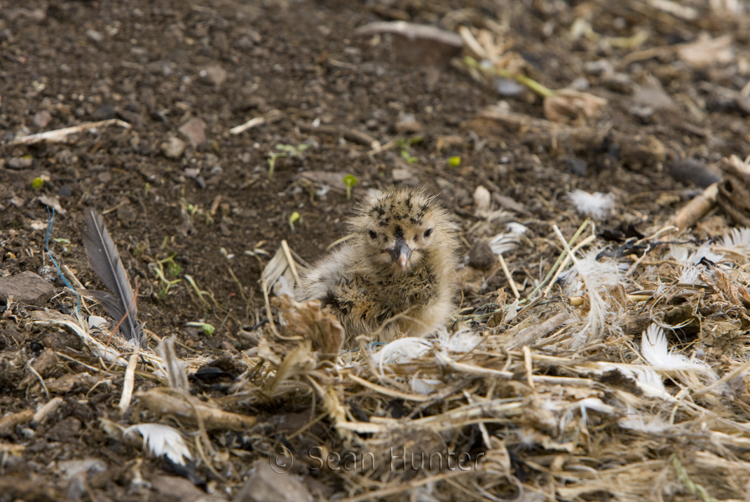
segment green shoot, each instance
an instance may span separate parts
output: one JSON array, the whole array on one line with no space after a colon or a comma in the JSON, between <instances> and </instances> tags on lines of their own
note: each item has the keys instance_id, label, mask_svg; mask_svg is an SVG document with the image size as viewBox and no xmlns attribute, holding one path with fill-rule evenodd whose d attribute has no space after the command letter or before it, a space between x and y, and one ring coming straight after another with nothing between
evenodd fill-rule
<instances>
[{"instance_id":1,"label":"green shoot","mask_svg":"<svg viewBox=\"0 0 750 502\"><path fill-rule=\"evenodd\" d=\"M181 268L178 264L174 262L174 256L158 261L150 266L154 271L155 274L162 284L162 286L157 295L160 300L164 300L167 296L171 287L179 283L181 279L174 279L180 273Z\"/></svg>"},{"instance_id":2,"label":"green shoot","mask_svg":"<svg viewBox=\"0 0 750 502\"><path fill-rule=\"evenodd\" d=\"M272 178L275 166L276 159L286 157L287 153L275 152L272 151L268 153L268 159L267 159L269 166L268 177L269 181ZM277 149L278 147L280 145L277 145Z\"/></svg>"},{"instance_id":3,"label":"green shoot","mask_svg":"<svg viewBox=\"0 0 750 502\"><path fill-rule=\"evenodd\" d=\"M402 150L401 153L402 158L409 164L411 164L416 163L418 159L410 154L408 150Z\"/></svg>"},{"instance_id":4,"label":"green shoot","mask_svg":"<svg viewBox=\"0 0 750 502\"><path fill-rule=\"evenodd\" d=\"M289 224L292 232L294 232L294 223L299 220L300 220L301 217L299 213L295 211L290 215L289 220Z\"/></svg>"},{"instance_id":5,"label":"green shoot","mask_svg":"<svg viewBox=\"0 0 750 502\"><path fill-rule=\"evenodd\" d=\"M188 322L185 326L197 327L201 328L206 335L208 336L212 336L215 330L215 327L210 324L206 323L198 322Z\"/></svg>"},{"instance_id":6,"label":"green shoot","mask_svg":"<svg viewBox=\"0 0 750 502\"><path fill-rule=\"evenodd\" d=\"M343 181L346 187L347 200L351 200L351 196L352 188L357 184L358 180L356 177L351 174L347 174L343 179Z\"/></svg>"},{"instance_id":7,"label":"green shoot","mask_svg":"<svg viewBox=\"0 0 750 502\"><path fill-rule=\"evenodd\" d=\"M43 188L44 184L44 180L40 177L36 177L32 182L32 189L36 190L40 190Z\"/></svg>"},{"instance_id":8,"label":"green shoot","mask_svg":"<svg viewBox=\"0 0 750 502\"><path fill-rule=\"evenodd\" d=\"M402 138L396 140L395 144L400 150L400 154L403 159L409 164L413 164L417 162L418 158L411 155L410 146L421 142L423 138L420 136L415 136L407 140Z\"/></svg>"},{"instance_id":9,"label":"green shoot","mask_svg":"<svg viewBox=\"0 0 750 502\"><path fill-rule=\"evenodd\" d=\"M470 56L465 56L463 61L465 65L488 74L514 80L519 83L525 86L535 93L544 98L554 96L557 92L548 88L528 77L519 73L514 73L506 69L502 69L493 67L486 67Z\"/></svg>"},{"instance_id":10,"label":"green shoot","mask_svg":"<svg viewBox=\"0 0 750 502\"><path fill-rule=\"evenodd\" d=\"M228 311L218 303L215 298L212 292L203 290L200 290L194 280L191 276L186 274L184 277L189 283L197 295L206 310L210 309L210 304L204 299L204 295L205 296L209 297L212 301L215 307L219 310L226 313Z\"/></svg>"},{"instance_id":11,"label":"green shoot","mask_svg":"<svg viewBox=\"0 0 750 502\"><path fill-rule=\"evenodd\" d=\"M147 247L147 242L143 242L138 244L134 246L131 252L132 255L136 258L140 258L143 254L145 251Z\"/></svg>"},{"instance_id":12,"label":"green shoot","mask_svg":"<svg viewBox=\"0 0 750 502\"><path fill-rule=\"evenodd\" d=\"M448 162L449 166L453 167L457 167L461 165L461 160L462 160L460 156L453 156L448 159Z\"/></svg>"},{"instance_id":13,"label":"green shoot","mask_svg":"<svg viewBox=\"0 0 750 502\"><path fill-rule=\"evenodd\" d=\"M199 299L206 309L210 308L210 304L203 298L204 295L209 296L211 295L208 292L200 290L197 285L193 279L190 275L184 275L185 278L190 284L198 296Z\"/></svg>"}]
</instances>

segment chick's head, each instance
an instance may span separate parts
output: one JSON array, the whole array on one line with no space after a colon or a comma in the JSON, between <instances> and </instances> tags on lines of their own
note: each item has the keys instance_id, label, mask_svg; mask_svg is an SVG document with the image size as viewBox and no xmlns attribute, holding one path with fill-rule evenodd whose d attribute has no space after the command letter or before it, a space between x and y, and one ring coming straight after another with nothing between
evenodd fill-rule
<instances>
[{"instance_id":1,"label":"chick's head","mask_svg":"<svg viewBox=\"0 0 750 502\"><path fill-rule=\"evenodd\" d=\"M394 271L406 272L422 260L446 238L450 239L450 225L447 214L434 197L427 194L422 190L410 189L395 189L370 197L359 209L358 215L351 222L367 258L375 264L393 268Z\"/></svg>"}]
</instances>

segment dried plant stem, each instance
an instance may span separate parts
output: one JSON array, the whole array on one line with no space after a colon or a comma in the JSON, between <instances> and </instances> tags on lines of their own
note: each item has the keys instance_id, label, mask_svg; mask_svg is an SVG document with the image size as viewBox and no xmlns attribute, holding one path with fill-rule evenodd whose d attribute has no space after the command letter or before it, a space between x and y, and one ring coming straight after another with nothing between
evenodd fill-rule
<instances>
[{"instance_id":1,"label":"dried plant stem","mask_svg":"<svg viewBox=\"0 0 750 502\"><path fill-rule=\"evenodd\" d=\"M505 261L501 253L500 255L499 253L498 258L504 273L509 283L515 298L517 299L521 297L518 291L514 281L512 277Z\"/></svg>"},{"instance_id":2,"label":"dried plant stem","mask_svg":"<svg viewBox=\"0 0 750 502\"><path fill-rule=\"evenodd\" d=\"M364 379L360 378L353 374L349 374L348 378L362 386L378 392L382 395L386 395L394 398L412 401L422 402L432 400L432 397L427 395L420 395L408 394L381 386L382 385L375 384Z\"/></svg>"},{"instance_id":3,"label":"dried plant stem","mask_svg":"<svg viewBox=\"0 0 750 502\"><path fill-rule=\"evenodd\" d=\"M286 240L281 240L281 247L286 258L293 276L296 284L300 284L301 282L296 266L295 261L292 256L290 249Z\"/></svg>"},{"instance_id":4,"label":"dried plant stem","mask_svg":"<svg viewBox=\"0 0 750 502\"><path fill-rule=\"evenodd\" d=\"M675 226L682 230L693 226L716 205L719 190L717 182L706 188L703 193L694 198L675 215L674 222Z\"/></svg>"},{"instance_id":5,"label":"dried plant stem","mask_svg":"<svg viewBox=\"0 0 750 502\"><path fill-rule=\"evenodd\" d=\"M550 89L530 78L518 73L513 73L505 69L493 67L486 67L482 65L476 60L469 56L465 56L463 61L468 67L499 77L513 80L527 87L535 93L542 97L551 97L556 95L556 91Z\"/></svg>"},{"instance_id":6,"label":"dried plant stem","mask_svg":"<svg viewBox=\"0 0 750 502\"><path fill-rule=\"evenodd\" d=\"M134 385L135 372L140 351L140 346L136 345L135 349L129 360L124 377L123 388L119 406L121 413L124 414L129 407L132 397Z\"/></svg>"},{"instance_id":7,"label":"dried plant stem","mask_svg":"<svg viewBox=\"0 0 750 502\"><path fill-rule=\"evenodd\" d=\"M418 480L411 481L397 486L365 493L361 495L341 500L340 502L358 502L366 500L381 498L417 488L424 485L437 482L458 476L462 474L466 474L473 471L466 471L456 470Z\"/></svg>"}]
</instances>

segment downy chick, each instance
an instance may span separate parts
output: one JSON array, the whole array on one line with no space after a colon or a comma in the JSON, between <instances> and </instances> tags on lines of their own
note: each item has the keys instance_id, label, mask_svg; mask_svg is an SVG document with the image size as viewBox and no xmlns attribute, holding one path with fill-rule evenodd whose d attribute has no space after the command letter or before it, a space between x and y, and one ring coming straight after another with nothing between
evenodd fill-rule
<instances>
[{"instance_id":1,"label":"downy chick","mask_svg":"<svg viewBox=\"0 0 750 502\"><path fill-rule=\"evenodd\" d=\"M393 189L369 198L359 207L356 216L349 221L354 235L348 242L320 262L308 273L296 294L298 300L316 299L329 306L342 324L349 340L360 335L378 334L380 340L392 340L398 333L407 336L419 336L427 334L444 324L453 311L453 303L457 240L447 213L439 204L437 200L420 189L402 189Z\"/></svg>"}]
</instances>

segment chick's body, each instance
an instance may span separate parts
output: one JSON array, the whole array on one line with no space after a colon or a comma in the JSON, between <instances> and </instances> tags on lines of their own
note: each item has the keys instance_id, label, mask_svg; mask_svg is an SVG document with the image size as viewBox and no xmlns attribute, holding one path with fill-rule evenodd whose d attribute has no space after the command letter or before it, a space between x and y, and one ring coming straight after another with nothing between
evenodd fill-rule
<instances>
[{"instance_id":1,"label":"chick's body","mask_svg":"<svg viewBox=\"0 0 750 502\"><path fill-rule=\"evenodd\" d=\"M370 198L360 207L357 215L350 221L354 235L348 242L319 263L306 277L296 295L299 300L317 299L329 306L342 324L349 339L364 334L378 333L380 339L389 340L399 333L408 336L422 336L444 324L453 311L454 278L457 261L455 256L457 241L447 214L433 197L414 189L395 189Z\"/></svg>"}]
</instances>

